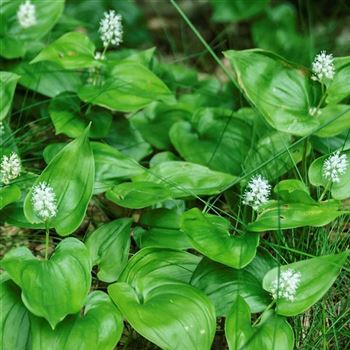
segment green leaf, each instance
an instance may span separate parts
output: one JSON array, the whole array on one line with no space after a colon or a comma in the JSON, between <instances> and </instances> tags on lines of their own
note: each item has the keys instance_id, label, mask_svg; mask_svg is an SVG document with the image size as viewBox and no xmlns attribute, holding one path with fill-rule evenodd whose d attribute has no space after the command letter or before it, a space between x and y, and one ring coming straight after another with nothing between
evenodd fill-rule
<instances>
[{"instance_id":1,"label":"green leaf","mask_svg":"<svg viewBox=\"0 0 350 350\"><path fill-rule=\"evenodd\" d=\"M126 218L115 220L104 224L90 234L86 241L86 245L90 253L93 265L98 265L99 269L97 275L100 280L106 282L112 282L116 281L127 263L128 259L130 244L130 235L132 219Z\"/></svg>"},{"instance_id":2,"label":"green leaf","mask_svg":"<svg viewBox=\"0 0 350 350\"><path fill-rule=\"evenodd\" d=\"M335 136L339 134L345 130L350 128L350 105L339 104L337 105L330 105L320 110L320 115L318 119L321 125L325 125L320 130L315 133L316 136L323 137L330 137ZM329 122L334 119L330 124Z\"/></svg>"},{"instance_id":3,"label":"green leaf","mask_svg":"<svg viewBox=\"0 0 350 350\"><path fill-rule=\"evenodd\" d=\"M35 10L36 24L27 28L22 28L20 25L16 15L19 7L23 2L22 0L3 0L0 9L0 23L3 23L0 27L0 56L7 58L14 58L23 56L28 46L33 42L45 36L53 27L59 19L64 9L64 0L57 0L53 1L49 0L31 0L32 4L35 5Z\"/></svg>"},{"instance_id":4,"label":"green leaf","mask_svg":"<svg viewBox=\"0 0 350 350\"><path fill-rule=\"evenodd\" d=\"M8 72L2 71L0 71L0 99L1 103L0 108L0 121L1 121L5 118L8 113L10 109L15 90L18 79L21 77L16 74Z\"/></svg>"},{"instance_id":5,"label":"green leaf","mask_svg":"<svg viewBox=\"0 0 350 350\"><path fill-rule=\"evenodd\" d=\"M52 62L41 62L34 64L30 64L24 61L14 67L13 71L21 76L19 84L29 89L49 97L53 97L63 92L76 92L78 88L82 83L79 72L63 70L60 66Z\"/></svg>"},{"instance_id":6,"label":"green leaf","mask_svg":"<svg viewBox=\"0 0 350 350\"><path fill-rule=\"evenodd\" d=\"M19 288L10 280L3 279L0 283L0 303L1 307L0 318L0 327L1 331L0 340L0 348L4 350L7 349L26 350L29 348L30 338L30 329L29 312L23 304L20 296L21 292ZM1 277L3 277L3 273Z\"/></svg>"},{"instance_id":7,"label":"green leaf","mask_svg":"<svg viewBox=\"0 0 350 350\"><path fill-rule=\"evenodd\" d=\"M58 152L34 183L34 186L41 182L46 182L52 187L56 196L57 204L57 215L49 221L50 227L54 227L59 235L64 236L68 235L75 231L83 221L87 207L91 198L93 190L95 170L93 153L87 136L88 128L84 134L70 143ZM29 222L36 223L41 222L40 218L35 213L32 202L32 188L27 195L25 200L24 209L25 215Z\"/></svg>"},{"instance_id":8,"label":"green leaf","mask_svg":"<svg viewBox=\"0 0 350 350\"><path fill-rule=\"evenodd\" d=\"M157 208L159 209L148 210L142 213L139 222L143 227L147 228L147 230L137 226L134 231L134 238L140 248L149 247L171 248L176 249L187 249L193 247L187 235L180 230L180 212L176 209Z\"/></svg>"},{"instance_id":9,"label":"green leaf","mask_svg":"<svg viewBox=\"0 0 350 350\"><path fill-rule=\"evenodd\" d=\"M13 184L5 187L1 187L0 190L0 210L9 204L18 201L21 197L21 192L20 188L16 185Z\"/></svg>"},{"instance_id":10,"label":"green leaf","mask_svg":"<svg viewBox=\"0 0 350 350\"><path fill-rule=\"evenodd\" d=\"M350 166L347 166L345 173L339 176L340 181L332 183L330 189L333 198L340 200L346 199L346 198L350 197ZM311 184L315 186L321 186L325 187L330 184L328 180L324 178L323 173L323 169L324 161L331 155L327 155L316 159L310 165L308 174ZM341 153L346 155L349 163L350 161L350 150Z\"/></svg>"},{"instance_id":11,"label":"green leaf","mask_svg":"<svg viewBox=\"0 0 350 350\"><path fill-rule=\"evenodd\" d=\"M292 136L284 133L273 131L263 136L255 142L247 155L243 166L246 173L253 172L259 167L259 173L271 181L276 179L283 175L295 167L295 165L301 161L303 156L304 145L301 143L287 151L287 148L291 146L292 142ZM281 151L286 151L286 152L278 156L275 156ZM262 167L260 166L267 161L267 164Z\"/></svg>"},{"instance_id":12,"label":"green leaf","mask_svg":"<svg viewBox=\"0 0 350 350\"><path fill-rule=\"evenodd\" d=\"M335 70L335 74L334 78L329 85L327 89L327 95L326 102L329 104L335 104L340 102L346 98L350 96L350 56L345 57L338 57L334 59Z\"/></svg>"},{"instance_id":13,"label":"green leaf","mask_svg":"<svg viewBox=\"0 0 350 350\"><path fill-rule=\"evenodd\" d=\"M277 299L276 303L277 307L276 312L281 315L290 316L294 316L302 313L308 309L324 296L336 279L350 252L347 251L339 254L323 256L297 262L272 269L265 276L263 282L263 288L271 293L271 287L273 282L279 278L277 277L286 270L291 269L301 274L300 283L296 290L295 300L292 302L283 298Z\"/></svg>"},{"instance_id":14,"label":"green leaf","mask_svg":"<svg viewBox=\"0 0 350 350\"><path fill-rule=\"evenodd\" d=\"M263 350L294 350L294 336L292 328L284 318L276 315L271 310L263 315L261 321L255 326L251 326L251 316L249 306L241 296L237 296L233 302L233 305L226 320L225 327L225 334L230 350L254 350L258 349Z\"/></svg>"},{"instance_id":15,"label":"green leaf","mask_svg":"<svg viewBox=\"0 0 350 350\"><path fill-rule=\"evenodd\" d=\"M146 106L153 101L160 100L166 102L173 102L173 97L170 91L164 83L146 67L136 62L128 61L124 61L115 65L107 74L101 86L87 85L82 86L78 92L78 96L85 102L101 106L114 111L129 112L134 112Z\"/></svg>"},{"instance_id":16,"label":"green leaf","mask_svg":"<svg viewBox=\"0 0 350 350\"><path fill-rule=\"evenodd\" d=\"M85 68L97 65L97 61L94 59L95 47L92 41L84 34L80 32L70 32L65 34L58 39L51 43L38 54L30 63L36 63L42 61L50 61L56 63L65 69L78 69Z\"/></svg>"},{"instance_id":17,"label":"green leaf","mask_svg":"<svg viewBox=\"0 0 350 350\"><path fill-rule=\"evenodd\" d=\"M313 94L312 87L313 85L308 72L302 68L292 64L281 57L267 51L256 49L251 50L237 51L231 50L224 53L229 60L234 70L237 82L245 94L249 102L252 103L270 125L274 128L280 131L300 136L304 136L309 134L314 131L319 125L319 121L314 117L309 114L309 109L317 104Z\"/></svg>"},{"instance_id":18,"label":"green leaf","mask_svg":"<svg viewBox=\"0 0 350 350\"><path fill-rule=\"evenodd\" d=\"M336 201L330 201L323 203L309 203L296 202L270 201L264 208L255 221L247 225L247 230L254 232L261 232L271 230L289 229L308 226L319 227L326 225L334 220L341 215L346 214L346 212L339 209L339 203Z\"/></svg>"},{"instance_id":19,"label":"green leaf","mask_svg":"<svg viewBox=\"0 0 350 350\"><path fill-rule=\"evenodd\" d=\"M168 161L155 165L151 170L147 171L140 175L134 177L133 181L152 182L169 186L174 198L178 198L189 197L199 195L210 195L217 194L225 190L235 179L235 177L231 175L210 170L209 168L199 165L193 163L176 161Z\"/></svg>"},{"instance_id":20,"label":"green leaf","mask_svg":"<svg viewBox=\"0 0 350 350\"><path fill-rule=\"evenodd\" d=\"M259 235L255 234L247 233L241 236L230 234L231 225L229 221L222 217L214 215L204 214L197 208L193 208L182 215L181 222L181 230L185 232L189 237L192 243L194 248L212 260L216 261L228 266L235 268L241 268L245 266L254 258L259 241Z\"/></svg>"},{"instance_id":21,"label":"green leaf","mask_svg":"<svg viewBox=\"0 0 350 350\"><path fill-rule=\"evenodd\" d=\"M53 329L55 328L58 323L64 319L66 315L78 312L83 305L91 285L91 263L89 253L84 244L75 238L68 238L61 241L57 246L53 254L49 260L39 260L33 256L29 249L25 247L16 248L7 253L1 262L0 267L5 269L13 281L22 288L22 300L29 311L38 316L43 317L48 321Z\"/></svg>"},{"instance_id":22,"label":"green leaf","mask_svg":"<svg viewBox=\"0 0 350 350\"><path fill-rule=\"evenodd\" d=\"M185 120L190 118L191 112L186 106L178 103L176 104L166 104L164 103L157 102L153 103L143 110L132 116L131 121L132 125L142 134L143 138L154 146L159 149L171 149L171 144L169 136L169 130L174 123L180 120Z\"/></svg>"},{"instance_id":23,"label":"green leaf","mask_svg":"<svg viewBox=\"0 0 350 350\"><path fill-rule=\"evenodd\" d=\"M121 311L123 315L135 330L143 336L161 348L167 350L173 350L177 349L188 350L198 349L205 350L210 350L215 333L216 323L214 308L209 299L201 292L188 285L177 283L166 284L155 287L146 294L138 295L132 287L125 283L116 283L108 287L108 293Z\"/></svg>"},{"instance_id":24,"label":"green leaf","mask_svg":"<svg viewBox=\"0 0 350 350\"><path fill-rule=\"evenodd\" d=\"M117 204L122 207L134 209L139 209L144 208L163 201L171 198L171 192L167 186L162 184L158 184L151 182L146 182L140 181L138 182L126 182L115 186L111 189L106 192L106 198Z\"/></svg>"},{"instance_id":25,"label":"green leaf","mask_svg":"<svg viewBox=\"0 0 350 350\"><path fill-rule=\"evenodd\" d=\"M123 332L123 322L122 317L119 311L111 301L107 294L101 291L94 291L88 296L83 313L69 316L57 326L53 331L43 319L31 316L33 340L32 339L33 349L42 350L46 349L55 350L70 349L91 350L92 345L94 350L111 350L115 348Z\"/></svg>"},{"instance_id":26,"label":"green leaf","mask_svg":"<svg viewBox=\"0 0 350 350\"><path fill-rule=\"evenodd\" d=\"M101 138L107 136L112 123L112 116L109 112L101 110L90 111L88 114L81 112L80 100L77 96L71 93L66 92L61 94L60 94L51 100L49 106L49 113L57 134L64 134L69 137L74 138L78 137L82 134L91 121L92 123L88 135L91 138Z\"/></svg>"},{"instance_id":27,"label":"green leaf","mask_svg":"<svg viewBox=\"0 0 350 350\"><path fill-rule=\"evenodd\" d=\"M242 164L249 150L251 144L252 130L250 125L230 110L215 108L204 108L198 110L192 117L191 122L185 121L180 121L174 124L170 131L170 138L176 149L185 160L188 161L201 164L215 170L236 175L240 175L242 170Z\"/></svg>"},{"instance_id":28,"label":"green leaf","mask_svg":"<svg viewBox=\"0 0 350 350\"><path fill-rule=\"evenodd\" d=\"M265 0L253 1L248 2L244 0L237 0L233 1L229 0L219 0L221 1L214 0L210 0L210 2L214 8L213 19L216 22L230 22L230 23L248 19L256 15L266 8L269 0Z\"/></svg>"},{"instance_id":29,"label":"green leaf","mask_svg":"<svg viewBox=\"0 0 350 350\"><path fill-rule=\"evenodd\" d=\"M248 271L244 269L238 270L220 264L212 261L204 257L194 272L191 281L192 285L205 293L213 303L218 317L225 316L228 314L235 296L240 295L245 298L253 313L264 311L271 301L270 297L263 289L259 280Z\"/></svg>"}]
</instances>

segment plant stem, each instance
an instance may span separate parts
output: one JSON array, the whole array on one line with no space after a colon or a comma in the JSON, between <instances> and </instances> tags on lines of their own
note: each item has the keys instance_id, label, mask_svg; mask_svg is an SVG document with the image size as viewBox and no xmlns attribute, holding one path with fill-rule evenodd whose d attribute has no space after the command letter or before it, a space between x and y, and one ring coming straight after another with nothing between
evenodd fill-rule
<instances>
[{"instance_id":1,"label":"plant stem","mask_svg":"<svg viewBox=\"0 0 350 350\"><path fill-rule=\"evenodd\" d=\"M322 201L322 200L326 193L328 191L331 184L331 181L329 181L325 187L319 199L319 202Z\"/></svg>"},{"instance_id":2,"label":"plant stem","mask_svg":"<svg viewBox=\"0 0 350 350\"><path fill-rule=\"evenodd\" d=\"M275 298L266 308L260 315L253 324L253 326L256 326L258 324L265 313L272 308L272 307L276 302Z\"/></svg>"},{"instance_id":3,"label":"plant stem","mask_svg":"<svg viewBox=\"0 0 350 350\"><path fill-rule=\"evenodd\" d=\"M308 140L308 136L304 141L303 143L303 147L302 164L302 171L304 175L306 185L308 183L307 170L307 164L306 160L307 156Z\"/></svg>"},{"instance_id":4,"label":"plant stem","mask_svg":"<svg viewBox=\"0 0 350 350\"><path fill-rule=\"evenodd\" d=\"M45 239L45 260L48 260L48 256L49 244L49 231L48 224L44 225L46 226Z\"/></svg>"}]
</instances>

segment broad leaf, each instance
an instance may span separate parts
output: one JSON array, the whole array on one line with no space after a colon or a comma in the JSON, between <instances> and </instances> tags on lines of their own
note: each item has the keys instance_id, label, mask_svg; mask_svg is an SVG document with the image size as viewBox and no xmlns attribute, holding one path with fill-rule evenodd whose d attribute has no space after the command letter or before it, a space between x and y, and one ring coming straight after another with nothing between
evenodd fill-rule
<instances>
[{"instance_id":1,"label":"broad leaf","mask_svg":"<svg viewBox=\"0 0 350 350\"><path fill-rule=\"evenodd\" d=\"M55 328L58 323L64 319L66 315L78 312L83 305L91 285L91 265L89 253L84 244L75 238L67 238L59 243L49 260L39 260L33 256L29 249L25 247L16 248L7 253L1 262L0 267L5 269L13 281L22 288L22 300L29 311L38 316L43 317L48 321L53 329Z\"/></svg>"},{"instance_id":2,"label":"broad leaf","mask_svg":"<svg viewBox=\"0 0 350 350\"><path fill-rule=\"evenodd\" d=\"M321 186L325 187L330 185L330 181L326 179L323 175L323 169L324 161L332 155L327 155L321 157L314 160L310 166L308 174L310 182L315 186ZM340 200L346 199L346 198L350 197L350 166L348 165L345 173L339 176L340 181L332 183L330 189L333 198ZM350 163L350 150L341 153L346 155L349 163Z\"/></svg>"},{"instance_id":3,"label":"broad leaf","mask_svg":"<svg viewBox=\"0 0 350 350\"><path fill-rule=\"evenodd\" d=\"M123 332L123 322L122 317L119 311L109 298L108 295L101 291L93 291L88 297L82 313L69 316L57 326L53 331L43 319L35 317L31 317L32 329L32 338L33 350L43 350L47 349L54 350L72 349L91 350L92 345L94 350L114 350Z\"/></svg>"},{"instance_id":4,"label":"broad leaf","mask_svg":"<svg viewBox=\"0 0 350 350\"><path fill-rule=\"evenodd\" d=\"M324 256L314 258L293 263L272 269L265 276L263 282L263 288L271 293L271 288L274 281L278 281L278 277L285 271L290 269L301 274L300 281L296 290L295 300L291 301L281 297L277 299L277 304L276 313L287 316L294 316L302 313L308 309L324 296L336 279L350 252L344 252L340 254Z\"/></svg>"},{"instance_id":5,"label":"broad leaf","mask_svg":"<svg viewBox=\"0 0 350 350\"><path fill-rule=\"evenodd\" d=\"M8 72L2 71L0 71L0 102L1 100L0 109L0 121L1 121L5 118L8 113L10 109L15 90L18 79L21 77L16 74Z\"/></svg>"},{"instance_id":6,"label":"broad leaf","mask_svg":"<svg viewBox=\"0 0 350 350\"><path fill-rule=\"evenodd\" d=\"M249 306L241 296L237 296L233 302L233 305L226 320L225 327L225 332L229 347L230 350L254 350L258 349L263 350L294 350L294 336L292 328L285 319L285 318L275 315L273 311L271 310L263 315L260 322L255 326L251 326L251 316Z\"/></svg>"},{"instance_id":7,"label":"broad leaf","mask_svg":"<svg viewBox=\"0 0 350 350\"><path fill-rule=\"evenodd\" d=\"M88 128L84 134L70 143L58 152L34 183L34 186L41 182L46 182L52 187L57 199L57 214L49 223L50 227L54 227L59 235L64 236L68 235L75 231L83 221L87 207L91 198L93 190L95 170L93 153L87 136ZM24 212L29 222L36 223L41 221L39 217L35 213L32 202L32 188L27 195L24 206ZM68 172L68 167L71 167Z\"/></svg>"},{"instance_id":8,"label":"broad leaf","mask_svg":"<svg viewBox=\"0 0 350 350\"><path fill-rule=\"evenodd\" d=\"M228 187L235 179L235 177L231 175L219 172L213 171L206 167L192 163L176 161L167 161L154 166L154 167L140 175L135 177L133 181L151 182L164 184L170 187L173 197L176 198L188 197L202 195L211 195L220 193Z\"/></svg>"},{"instance_id":9,"label":"broad leaf","mask_svg":"<svg viewBox=\"0 0 350 350\"><path fill-rule=\"evenodd\" d=\"M39 53L31 62L32 63L43 61L50 61L58 64L65 69L78 69L85 68L97 65L97 61L94 60L95 46L86 35L80 32L70 32L65 34L50 44Z\"/></svg>"},{"instance_id":10,"label":"broad leaf","mask_svg":"<svg viewBox=\"0 0 350 350\"><path fill-rule=\"evenodd\" d=\"M244 269L239 270L228 267L212 261L204 257L194 272L191 281L192 285L205 293L213 303L215 307L217 316L226 316L231 308L235 296L240 295L244 297L250 308L253 313L260 312L264 310L268 306L271 301L270 297L263 289L259 280L252 274Z\"/></svg>"},{"instance_id":11,"label":"broad leaf","mask_svg":"<svg viewBox=\"0 0 350 350\"><path fill-rule=\"evenodd\" d=\"M197 208L193 208L182 215L181 222L181 230L185 232L189 237L192 243L194 248L212 260L216 261L228 266L239 269L247 265L254 258L259 241L259 235L252 233L247 233L242 236L230 234L231 225L229 221L222 217L214 215L204 214Z\"/></svg>"},{"instance_id":12,"label":"broad leaf","mask_svg":"<svg viewBox=\"0 0 350 350\"><path fill-rule=\"evenodd\" d=\"M158 184L151 182L146 182L140 181L138 182L127 182L117 185L112 188L106 193L106 197L113 202L123 207L134 209L144 208L171 198L171 192L167 186L163 184Z\"/></svg>"},{"instance_id":13,"label":"broad leaf","mask_svg":"<svg viewBox=\"0 0 350 350\"><path fill-rule=\"evenodd\" d=\"M308 135L315 130L319 125L318 120L309 114L309 109L317 104L312 91L312 82L309 75L309 72L297 66L293 65L279 56L264 50L254 49L253 50L235 51L231 50L225 52L225 56L229 59L233 67L236 77L237 82L245 94L247 98L257 109L271 126L280 131L300 136Z\"/></svg>"},{"instance_id":14,"label":"broad leaf","mask_svg":"<svg viewBox=\"0 0 350 350\"><path fill-rule=\"evenodd\" d=\"M112 221L104 224L90 234L86 241L86 245L90 253L93 265L98 265L99 269L97 275L100 280L106 282L115 282L124 268L128 260L129 249L130 245L130 233L132 220L127 218L123 218L121 219Z\"/></svg>"},{"instance_id":15,"label":"broad leaf","mask_svg":"<svg viewBox=\"0 0 350 350\"><path fill-rule=\"evenodd\" d=\"M188 350L198 349L205 350L209 350L215 334L216 323L214 307L206 296L196 289L188 285L178 283L164 284L155 287L146 294L137 294L133 288L126 283L116 283L108 287L108 293L121 311L123 315L136 331L146 338L151 341L164 350L173 350L177 349Z\"/></svg>"},{"instance_id":16,"label":"broad leaf","mask_svg":"<svg viewBox=\"0 0 350 350\"><path fill-rule=\"evenodd\" d=\"M146 67L138 63L130 61L124 61L115 65L107 74L101 86L90 85L86 85L79 89L78 96L85 102L101 106L115 111L128 112L134 112L146 106L150 103L157 100L167 101L171 102L173 98L170 91L164 83Z\"/></svg>"},{"instance_id":17,"label":"broad leaf","mask_svg":"<svg viewBox=\"0 0 350 350\"><path fill-rule=\"evenodd\" d=\"M17 185L13 184L8 186L2 187L0 187L0 210L9 204L18 201L21 197L21 191L20 189Z\"/></svg>"},{"instance_id":18,"label":"broad leaf","mask_svg":"<svg viewBox=\"0 0 350 350\"><path fill-rule=\"evenodd\" d=\"M0 318L0 328L1 332L0 339L0 349L7 349L26 350L29 348L30 340L30 327L29 312L23 304L21 298L21 290L10 280L6 280L3 275L1 276L3 279L0 283L0 303L1 307Z\"/></svg>"},{"instance_id":19,"label":"broad leaf","mask_svg":"<svg viewBox=\"0 0 350 350\"><path fill-rule=\"evenodd\" d=\"M334 59L335 70L335 74L334 78L329 85L327 89L327 95L326 102L329 104L335 104L340 102L346 98L350 96L350 56L345 57L339 57Z\"/></svg>"},{"instance_id":20,"label":"broad leaf","mask_svg":"<svg viewBox=\"0 0 350 350\"><path fill-rule=\"evenodd\" d=\"M247 122L240 118L231 110L221 109L205 108L197 111L192 117L191 122L187 121L180 121L173 125L170 131L170 138L173 144L182 157L187 161L201 164L215 170L236 175L240 175L242 170L242 164L249 150L251 143L252 132L251 127Z\"/></svg>"}]
</instances>

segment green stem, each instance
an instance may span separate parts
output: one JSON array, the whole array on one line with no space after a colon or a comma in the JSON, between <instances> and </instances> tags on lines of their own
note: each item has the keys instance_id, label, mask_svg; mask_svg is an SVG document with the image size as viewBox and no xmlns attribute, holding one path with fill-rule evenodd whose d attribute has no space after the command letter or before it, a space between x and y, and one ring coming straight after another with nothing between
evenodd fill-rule
<instances>
[{"instance_id":1,"label":"green stem","mask_svg":"<svg viewBox=\"0 0 350 350\"><path fill-rule=\"evenodd\" d=\"M322 201L322 200L324 197L327 191L328 191L331 184L331 181L329 181L325 187L319 199L319 202Z\"/></svg>"},{"instance_id":2,"label":"green stem","mask_svg":"<svg viewBox=\"0 0 350 350\"><path fill-rule=\"evenodd\" d=\"M273 307L276 302L275 298L266 308L260 315L253 324L253 326L256 326L260 321L264 314Z\"/></svg>"},{"instance_id":3,"label":"green stem","mask_svg":"<svg viewBox=\"0 0 350 350\"><path fill-rule=\"evenodd\" d=\"M307 170L307 164L306 160L307 156L308 138L308 137L304 140L303 144L303 148L302 165L302 169L304 176L306 185L308 183Z\"/></svg>"},{"instance_id":4,"label":"green stem","mask_svg":"<svg viewBox=\"0 0 350 350\"><path fill-rule=\"evenodd\" d=\"M46 226L45 239L45 260L48 260L48 256L49 244L49 231L48 224L44 225Z\"/></svg>"}]
</instances>

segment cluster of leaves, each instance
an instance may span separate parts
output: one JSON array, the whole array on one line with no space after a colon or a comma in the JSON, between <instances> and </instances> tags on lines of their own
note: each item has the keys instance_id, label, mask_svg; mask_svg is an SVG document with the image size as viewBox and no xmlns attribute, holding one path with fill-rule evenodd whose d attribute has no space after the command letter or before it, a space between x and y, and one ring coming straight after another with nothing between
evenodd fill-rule
<instances>
[{"instance_id":1,"label":"cluster of leaves","mask_svg":"<svg viewBox=\"0 0 350 350\"><path fill-rule=\"evenodd\" d=\"M294 349L294 335L286 317L302 314L324 296L338 276L348 256L347 250L282 265L266 250L259 248L260 235L270 231L286 233L294 229L330 225L349 214L345 201L350 195L350 166L339 182L330 186L322 171L323 161L332 151L340 149L350 158L349 130L350 126L350 57L335 58L335 77L326 85L312 80L310 70L263 49L224 52L231 65L230 80L224 83L212 77L201 78L195 70L159 62L155 56L155 49L106 51L104 60L95 59L95 42L83 31L69 31L50 41L47 35L63 14L64 1L32 0L37 7L37 25L25 30L16 23L16 10L22 1L12 0L2 5L0 15L6 22L0 29L0 54L5 60L6 71L1 72L1 103L0 118L3 124L1 156L14 152L21 153L20 143L10 126L17 114L11 108L17 88L40 95L37 100L43 107L43 118L49 117L58 138L45 147L42 156L46 164L43 170L24 168L20 177L0 189L0 220L9 225L41 232L46 229L61 238L49 259L38 259L27 247L18 247L7 253L1 261L1 348L16 349L92 349L114 349L123 334L124 320L141 335L163 349L210 349L216 332L217 318L225 318L225 333L229 349ZM273 198L261 207L257 215L242 205L241 193L250 177L257 172L274 183ZM57 216L45 223L37 216L32 199L32 187L43 182L50 184L57 198ZM302 277L293 301L272 297L273 283L287 269L299 271ZM86 238L81 237L89 206L99 206L106 213L107 221L90 231ZM237 109L235 102L241 92L251 106ZM328 197L324 202L319 194L322 186ZM321 155L309 165L310 154ZM251 316L259 313L258 317L252 325Z\"/></svg>"}]
</instances>

